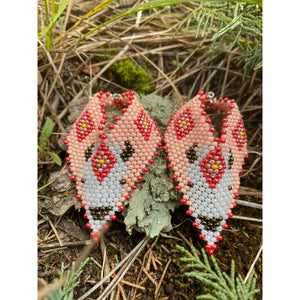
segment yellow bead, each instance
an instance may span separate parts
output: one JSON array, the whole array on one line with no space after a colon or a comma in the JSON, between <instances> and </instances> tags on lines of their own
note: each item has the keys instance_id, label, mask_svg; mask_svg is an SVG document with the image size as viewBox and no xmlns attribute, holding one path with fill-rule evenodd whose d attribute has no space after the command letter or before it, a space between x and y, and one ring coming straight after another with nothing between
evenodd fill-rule
<instances>
[{"instance_id":1,"label":"yellow bead","mask_svg":"<svg viewBox=\"0 0 300 300\"><path fill-rule=\"evenodd\" d=\"M241 130L239 133L240 136L243 136L244 134L243 130L242 132Z\"/></svg>"},{"instance_id":2,"label":"yellow bead","mask_svg":"<svg viewBox=\"0 0 300 300\"><path fill-rule=\"evenodd\" d=\"M104 159L100 159L98 160L99 164L104 164L105 162L105 160Z\"/></svg>"},{"instance_id":3,"label":"yellow bead","mask_svg":"<svg viewBox=\"0 0 300 300\"><path fill-rule=\"evenodd\" d=\"M183 121L182 119L181 124L185 126L187 123L184 119Z\"/></svg>"},{"instance_id":4,"label":"yellow bead","mask_svg":"<svg viewBox=\"0 0 300 300\"><path fill-rule=\"evenodd\" d=\"M84 128L88 127L87 126L87 124L86 123L82 123L81 127L82 126Z\"/></svg>"},{"instance_id":5,"label":"yellow bead","mask_svg":"<svg viewBox=\"0 0 300 300\"><path fill-rule=\"evenodd\" d=\"M147 121L143 121L142 123L145 127L146 126L148 125Z\"/></svg>"},{"instance_id":6,"label":"yellow bead","mask_svg":"<svg viewBox=\"0 0 300 300\"><path fill-rule=\"evenodd\" d=\"M213 170L216 170L220 167L216 164L212 164L211 167Z\"/></svg>"}]
</instances>

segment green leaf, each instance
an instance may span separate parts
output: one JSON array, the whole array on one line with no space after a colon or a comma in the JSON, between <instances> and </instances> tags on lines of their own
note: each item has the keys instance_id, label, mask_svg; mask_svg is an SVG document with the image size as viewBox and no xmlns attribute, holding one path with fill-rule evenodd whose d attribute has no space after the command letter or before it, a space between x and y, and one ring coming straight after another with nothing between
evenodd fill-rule
<instances>
[{"instance_id":1,"label":"green leaf","mask_svg":"<svg viewBox=\"0 0 300 300\"><path fill-rule=\"evenodd\" d=\"M56 23L57 19L58 19L65 9L69 1L70 0L63 0L63 1L60 7L55 16L51 21L38 35L38 39L39 39L46 35L52 26Z\"/></svg>"},{"instance_id":2,"label":"green leaf","mask_svg":"<svg viewBox=\"0 0 300 300\"><path fill-rule=\"evenodd\" d=\"M62 162L59 156L56 154L52 152L48 151L45 152L41 155L44 156L48 155L52 157L54 162L58 165L61 166L62 164Z\"/></svg>"},{"instance_id":3,"label":"green leaf","mask_svg":"<svg viewBox=\"0 0 300 300\"><path fill-rule=\"evenodd\" d=\"M50 51L51 41L50 37L48 36L46 36L45 39L45 47L48 52Z\"/></svg>"},{"instance_id":4,"label":"green leaf","mask_svg":"<svg viewBox=\"0 0 300 300\"><path fill-rule=\"evenodd\" d=\"M39 144L42 150L44 150L46 145L46 143L51 134L55 124L53 122L51 119L47 118L47 119L44 125L42 132L40 136L40 139Z\"/></svg>"}]
</instances>

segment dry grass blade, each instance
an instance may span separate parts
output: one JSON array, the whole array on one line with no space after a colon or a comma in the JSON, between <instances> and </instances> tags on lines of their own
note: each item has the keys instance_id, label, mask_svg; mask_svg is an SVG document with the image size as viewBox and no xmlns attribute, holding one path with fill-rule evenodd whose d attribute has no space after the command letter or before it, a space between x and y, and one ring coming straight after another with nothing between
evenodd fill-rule
<instances>
[{"instance_id":1,"label":"dry grass blade","mask_svg":"<svg viewBox=\"0 0 300 300\"><path fill-rule=\"evenodd\" d=\"M251 266L249 269L249 270L244 280L244 283L246 283L252 271L253 270L256 263L259 258L260 255L263 249L263 245L262 244Z\"/></svg>"},{"instance_id":2,"label":"dry grass blade","mask_svg":"<svg viewBox=\"0 0 300 300\"><path fill-rule=\"evenodd\" d=\"M118 264L116 265L114 269L109 272L105 277L92 288L78 299L79 300L83 300L85 299L102 285L106 282L106 280L110 277L120 268L129 260L131 259L131 262L133 262L133 258L135 258L145 246L149 239L150 238L145 237L142 241L140 241L134 249ZM115 281L113 281L109 284L115 283ZM120 281L122 278L121 276Z\"/></svg>"}]
</instances>

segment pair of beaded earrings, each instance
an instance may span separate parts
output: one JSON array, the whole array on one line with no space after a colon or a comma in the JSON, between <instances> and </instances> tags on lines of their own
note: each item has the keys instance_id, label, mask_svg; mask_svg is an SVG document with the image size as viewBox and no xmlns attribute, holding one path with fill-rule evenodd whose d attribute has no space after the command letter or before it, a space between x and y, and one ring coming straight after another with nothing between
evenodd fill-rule
<instances>
[{"instance_id":1,"label":"pair of beaded earrings","mask_svg":"<svg viewBox=\"0 0 300 300\"><path fill-rule=\"evenodd\" d=\"M189 206L186 214L196 218L192 224L202 232L198 236L207 242L206 248L211 255L217 247L215 243L223 239L220 232L228 227L226 220L233 215L231 211L236 205L234 198L239 196L238 192L240 181L239 176L247 154L247 142L244 124L235 100L226 98L214 99L213 93L205 94L202 90L192 99L183 105L171 118L162 140L155 122L151 119L138 100L134 92L126 92L121 95L98 91L91 99L78 119L74 123L64 143L68 145L68 156L66 160L70 162L69 169L72 173L71 180L76 181L77 196L82 202L82 206L86 211L84 217L88 219L87 228L91 229L91 237L97 242L102 231L108 229L108 222L117 218L116 213L125 209L124 201L130 199L130 191L137 189L136 183L143 180L142 174L148 171L147 164L154 164L153 156L158 156L157 147L161 147L168 152L168 168L174 171L171 177L177 182L176 189L184 194L180 202ZM108 125L109 135L103 132L108 118L105 107L119 106L123 115L114 117L116 123ZM219 134L212 125L212 121L207 115L207 110L223 114L227 117L221 118Z\"/></svg>"}]
</instances>

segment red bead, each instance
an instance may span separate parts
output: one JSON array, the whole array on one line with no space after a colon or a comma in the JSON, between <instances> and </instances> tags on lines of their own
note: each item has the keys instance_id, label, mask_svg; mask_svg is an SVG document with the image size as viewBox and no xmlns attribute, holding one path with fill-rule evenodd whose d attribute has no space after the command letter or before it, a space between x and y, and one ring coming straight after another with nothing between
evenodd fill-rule
<instances>
[{"instance_id":1,"label":"red bead","mask_svg":"<svg viewBox=\"0 0 300 300\"><path fill-rule=\"evenodd\" d=\"M129 200L131 197L131 195L126 195L125 198L127 200Z\"/></svg>"},{"instance_id":2,"label":"red bead","mask_svg":"<svg viewBox=\"0 0 300 300\"><path fill-rule=\"evenodd\" d=\"M198 227L199 225L199 223L195 222L193 222L192 225L194 227Z\"/></svg>"},{"instance_id":3,"label":"red bead","mask_svg":"<svg viewBox=\"0 0 300 300\"><path fill-rule=\"evenodd\" d=\"M98 128L98 130L103 131L104 130L104 126L100 125Z\"/></svg>"},{"instance_id":4,"label":"red bead","mask_svg":"<svg viewBox=\"0 0 300 300\"><path fill-rule=\"evenodd\" d=\"M77 199L81 199L82 195L81 194L77 194L76 197Z\"/></svg>"},{"instance_id":5,"label":"red bead","mask_svg":"<svg viewBox=\"0 0 300 300\"><path fill-rule=\"evenodd\" d=\"M203 234L199 234L199 238L201 239L205 239L205 235Z\"/></svg>"},{"instance_id":6,"label":"red bead","mask_svg":"<svg viewBox=\"0 0 300 300\"><path fill-rule=\"evenodd\" d=\"M226 143L226 139L222 138L220 138L219 141L221 143Z\"/></svg>"},{"instance_id":7,"label":"red bead","mask_svg":"<svg viewBox=\"0 0 300 300\"><path fill-rule=\"evenodd\" d=\"M158 152L156 151L155 151L152 153L156 156L158 156Z\"/></svg>"},{"instance_id":8,"label":"red bead","mask_svg":"<svg viewBox=\"0 0 300 300\"><path fill-rule=\"evenodd\" d=\"M212 183L210 184L210 188L216 188L216 184Z\"/></svg>"},{"instance_id":9,"label":"red bead","mask_svg":"<svg viewBox=\"0 0 300 300\"><path fill-rule=\"evenodd\" d=\"M217 248L217 245L215 244L214 244L210 247L214 250L218 249Z\"/></svg>"},{"instance_id":10,"label":"red bead","mask_svg":"<svg viewBox=\"0 0 300 300\"><path fill-rule=\"evenodd\" d=\"M160 143L157 143L157 146L160 147L162 146L162 143L158 142Z\"/></svg>"},{"instance_id":11,"label":"red bead","mask_svg":"<svg viewBox=\"0 0 300 300\"><path fill-rule=\"evenodd\" d=\"M211 255L213 255L214 251L215 250L211 249L209 251L208 249L208 254Z\"/></svg>"},{"instance_id":12,"label":"red bead","mask_svg":"<svg viewBox=\"0 0 300 300\"><path fill-rule=\"evenodd\" d=\"M65 160L69 162L70 161L70 157L66 157Z\"/></svg>"},{"instance_id":13,"label":"red bead","mask_svg":"<svg viewBox=\"0 0 300 300\"><path fill-rule=\"evenodd\" d=\"M70 142L67 140L62 141L65 143L63 144L68 144Z\"/></svg>"},{"instance_id":14,"label":"red bead","mask_svg":"<svg viewBox=\"0 0 300 300\"><path fill-rule=\"evenodd\" d=\"M85 212L84 217L84 218L88 218L88 216Z\"/></svg>"},{"instance_id":15,"label":"red bead","mask_svg":"<svg viewBox=\"0 0 300 300\"><path fill-rule=\"evenodd\" d=\"M166 151L167 149L168 151L168 147L166 145L161 148Z\"/></svg>"},{"instance_id":16,"label":"red bead","mask_svg":"<svg viewBox=\"0 0 300 300\"><path fill-rule=\"evenodd\" d=\"M121 205L118 207L120 211L122 211L126 208L122 205Z\"/></svg>"},{"instance_id":17,"label":"red bead","mask_svg":"<svg viewBox=\"0 0 300 300\"><path fill-rule=\"evenodd\" d=\"M98 243L99 242L99 238L95 237L93 237L93 239L94 243Z\"/></svg>"},{"instance_id":18,"label":"red bead","mask_svg":"<svg viewBox=\"0 0 300 300\"><path fill-rule=\"evenodd\" d=\"M110 218L112 220L116 220L117 218L117 216L115 215L111 215Z\"/></svg>"},{"instance_id":19,"label":"red bead","mask_svg":"<svg viewBox=\"0 0 300 300\"><path fill-rule=\"evenodd\" d=\"M138 176L137 179L138 181L142 181L143 179L143 177L142 176Z\"/></svg>"},{"instance_id":20,"label":"red bead","mask_svg":"<svg viewBox=\"0 0 300 300\"><path fill-rule=\"evenodd\" d=\"M233 113L231 111L227 111L226 114L227 115L231 115Z\"/></svg>"},{"instance_id":21,"label":"red bead","mask_svg":"<svg viewBox=\"0 0 300 300\"><path fill-rule=\"evenodd\" d=\"M232 206L235 208L237 206L236 202L232 202Z\"/></svg>"},{"instance_id":22,"label":"red bead","mask_svg":"<svg viewBox=\"0 0 300 300\"><path fill-rule=\"evenodd\" d=\"M131 186L131 188L132 190L136 190L138 188L136 187L138 186L135 185Z\"/></svg>"},{"instance_id":23,"label":"red bead","mask_svg":"<svg viewBox=\"0 0 300 300\"><path fill-rule=\"evenodd\" d=\"M198 93L198 95L203 96L204 95L204 91L202 90L201 89Z\"/></svg>"},{"instance_id":24,"label":"red bead","mask_svg":"<svg viewBox=\"0 0 300 300\"><path fill-rule=\"evenodd\" d=\"M70 166L68 166L68 170L71 171L72 167Z\"/></svg>"},{"instance_id":25,"label":"red bead","mask_svg":"<svg viewBox=\"0 0 300 300\"><path fill-rule=\"evenodd\" d=\"M200 106L200 108L205 109L206 107L206 105L202 103Z\"/></svg>"},{"instance_id":26,"label":"red bead","mask_svg":"<svg viewBox=\"0 0 300 300\"><path fill-rule=\"evenodd\" d=\"M71 181L72 180L76 180L76 176L75 175L71 175L73 176L70 176Z\"/></svg>"},{"instance_id":27,"label":"red bead","mask_svg":"<svg viewBox=\"0 0 300 300\"><path fill-rule=\"evenodd\" d=\"M234 197L239 197L239 193L234 193Z\"/></svg>"},{"instance_id":28,"label":"red bead","mask_svg":"<svg viewBox=\"0 0 300 300\"><path fill-rule=\"evenodd\" d=\"M102 224L103 229L107 230L108 228L109 230L109 225L108 224L104 224L103 226Z\"/></svg>"},{"instance_id":29,"label":"red bead","mask_svg":"<svg viewBox=\"0 0 300 300\"><path fill-rule=\"evenodd\" d=\"M181 190L181 187L180 186L176 186L175 189L179 191Z\"/></svg>"},{"instance_id":30,"label":"red bead","mask_svg":"<svg viewBox=\"0 0 300 300\"><path fill-rule=\"evenodd\" d=\"M172 175L171 177L173 180L177 180L178 177L176 175Z\"/></svg>"},{"instance_id":31,"label":"red bead","mask_svg":"<svg viewBox=\"0 0 300 300\"><path fill-rule=\"evenodd\" d=\"M127 109L126 108L122 108L121 111L123 114L127 112Z\"/></svg>"},{"instance_id":32,"label":"red bead","mask_svg":"<svg viewBox=\"0 0 300 300\"><path fill-rule=\"evenodd\" d=\"M212 120L211 119L207 119L204 121L208 124L211 124Z\"/></svg>"},{"instance_id":33,"label":"red bead","mask_svg":"<svg viewBox=\"0 0 300 300\"><path fill-rule=\"evenodd\" d=\"M215 133L215 128L214 127L210 127L209 130L209 131L213 133L214 131Z\"/></svg>"},{"instance_id":34,"label":"red bead","mask_svg":"<svg viewBox=\"0 0 300 300\"><path fill-rule=\"evenodd\" d=\"M224 236L220 235L218 237L217 235L217 240L220 241L224 238L222 237Z\"/></svg>"},{"instance_id":35,"label":"red bead","mask_svg":"<svg viewBox=\"0 0 300 300\"><path fill-rule=\"evenodd\" d=\"M227 118L223 118L222 121L224 123L228 122L228 119Z\"/></svg>"},{"instance_id":36,"label":"red bead","mask_svg":"<svg viewBox=\"0 0 300 300\"><path fill-rule=\"evenodd\" d=\"M115 115L114 120L117 121L121 120L121 117L120 116L116 116Z\"/></svg>"},{"instance_id":37,"label":"red bead","mask_svg":"<svg viewBox=\"0 0 300 300\"><path fill-rule=\"evenodd\" d=\"M149 159L148 161L151 165L152 163L153 165L154 161L153 159Z\"/></svg>"},{"instance_id":38,"label":"red bead","mask_svg":"<svg viewBox=\"0 0 300 300\"><path fill-rule=\"evenodd\" d=\"M109 94L111 93L107 92L104 94L108 97L111 95Z\"/></svg>"},{"instance_id":39,"label":"red bead","mask_svg":"<svg viewBox=\"0 0 300 300\"><path fill-rule=\"evenodd\" d=\"M230 216L230 218L234 216L234 214L233 213L229 213L228 216L229 218Z\"/></svg>"},{"instance_id":40,"label":"red bead","mask_svg":"<svg viewBox=\"0 0 300 300\"><path fill-rule=\"evenodd\" d=\"M169 164L168 167L169 169L173 169L173 165L171 164Z\"/></svg>"},{"instance_id":41,"label":"red bead","mask_svg":"<svg viewBox=\"0 0 300 300\"><path fill-rule=\"evenodd\" d=\"M91 232L90 235L91 237L95 237L95 233L93 232Z\"/></svg>"},{"instance_id":42,"label":"red bead","mask_svg":"<svg viewBox=\"0 0 300 300\"><path fill-rule=\"evenodd\" d=\"M179 201L183 204L186 204L187 202L187 200L183 198Z\"/></svg>"},{"instance_id":43,"label":"red bead","mask_svg":"<svg viewBox=\"0 0 300 300\"><path fill-rule=\"evenodd\" d=\"M90 223L86 223L86 227L89 228L91 227L91 224Z\"/></svg>"},{"instance_id":44,"label":"red bead","mask_svg":"<svg viewBox=\"0 0 300 300\"><path fill-rule=\"evenodd\" d=\"M205 247L207 250L211 250L211 248L212 250L211 245L206 244Z\"/></svg>"},{"instance_id":45,"label":"red bead","mask_svg":"<svg viewBox=\"0 0 300 300\"><path fill-rule=\"evenodd\" d=\"M108 127L110 130L114 129L114 125L113 124L109 124L111 125L108 125Z\"/></svg>"},{"instance_id":46,"label":"red bead","mask_svg":"<svg viewBox=\"0 0 300 300\"><path fill-rule=\"evenodd\" d=\"M106 120L105 119L101 119L103 120L100 120L100 123L104 125L106 124Z\"/></svg>"},{"instance_id":47,"label":"red bead","mask_svg":"<svg viewBox=\"0 0 300 300\"><path fill-rule=\"evenodd\" d=\"M216 137L212 140L215 142L219 142L220 139L217 137Z\"/></svg>"},{"instance_id":48,"label":"red bead","mask_svg":"<svg viewBox=\"0 0 300 300\"><path fill-rule=\"evenodd\" d=\"M222 227L224 228L222 229L228 229L228 224L224 224Z\"/></svg>"},{"instance_id":49,"label":"red bead","mask_svg":"<svg viewBox=\"0 0 300 300\"><path fill-rule=\"evenodd\" d=\"M202 111L201 114L201 116L206 116L207 113L204 111Z\"/></svg>"},{"instance_id":50,"label":"red bead","mask_svg":"<svg viewBox=\"0 0 300 300\"><path fill-rule=\"evenodd\" d=\"M191 216L193 212L191 210L187 210L186 213L186 214L190 216L190 214Z\"/></svg>"}]
</instances>

